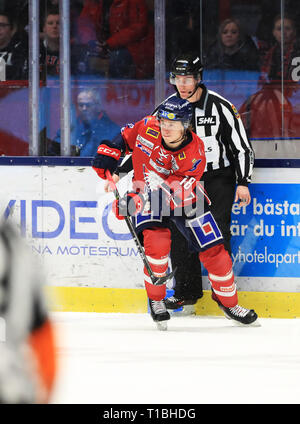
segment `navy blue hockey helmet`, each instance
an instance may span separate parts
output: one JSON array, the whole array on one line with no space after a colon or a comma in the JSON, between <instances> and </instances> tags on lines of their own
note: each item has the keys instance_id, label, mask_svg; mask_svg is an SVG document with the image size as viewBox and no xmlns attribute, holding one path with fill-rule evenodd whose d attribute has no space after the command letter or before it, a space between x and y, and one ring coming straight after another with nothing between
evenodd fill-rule
<instances>
[{"instance_id":1,"label":"navy blue hockey helmet","mask_svg":"<svg viewBox=\"0 0 300 424\"><path fill-rule=\"evenodd\" d=\"M193 110L191 105L189 101L180 98L176 96L172 96L161 104L158 109L157 115L159 120L163 118L173 121L181 121L184 127L184 130L188 128L191 122L193 115Z\"/></svg>"},{"instance_id":2,"label":"navy blue hockey helmet","mask_svg":"<svg viewBox=\"0 0 300 424\"><path fill-rule=\"evenodd\" d=\"M175 85L175 79L176 75L185 76L192 75L194 78L202 80L203 66L200 59L199 55L192 53L183 54L176 57L172 65L170 75L170 83Z\"/></svg>"}]
</instances>

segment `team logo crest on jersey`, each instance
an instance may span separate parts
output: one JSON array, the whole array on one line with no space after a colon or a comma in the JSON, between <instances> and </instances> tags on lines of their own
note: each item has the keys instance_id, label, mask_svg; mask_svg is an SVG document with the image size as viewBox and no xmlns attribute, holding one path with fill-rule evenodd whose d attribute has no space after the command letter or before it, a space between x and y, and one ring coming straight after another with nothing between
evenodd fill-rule
<instances>
[{"instance_id":1,"label":"team logo crest on jersey","mask_svg":"<svg viewBox=\"0 0 300 424\"><path fill-rule=\"evenodd\" d=\"M207 248L210 244L214 244L223 238L218 226L210 211L206 213L200 216L188 221L188 224L193 232L201 248Z\"/></svg>"},{"instance_id":2,"label":"team logo crest on jersey","mask_svg":"<svg viewBox=\"0 0 300 424\"><path fill-rule=\"evenodd\" d=\"M238 118L239 120L240 116L240 115L238 111L234 105L231 105L233 111L237 119Z\"/></svg>"},{"instance_id":3,"label":"team logo crest on jersey","mask_svg":"<svg viewBox=\"0 0 300 424\"><path fill-rule=\"evenodd\" d=\"M146 134L157 139L159 135L159 131L156 130L151 128L152 127L148 127L146 131Z\"/></svg>"},{"instance_id":4,"label":"team logo crest on jersey","mask_svg":"<svg viewBox=\"0 0 300 424\"><path fill-rule=\"evenodd\" d=\"M192 162L194 164L193 167L188 171L192 171L191 172L195 171L198 166L202 161L201 159L195 160L197 159L193 159Z\"/></svg>"},{"instance_id":5,"label":"team logo crest on jersey","mask_svg":"<svg viewBox=\"0 0 300 424\"><path fill-rule=\"evenodd\" d=\"M181 160L185 159L186 157L185 153L183 152L182 152L178 155L178 159Z\"/></svg>"},{"instance_id":6,"label":"team logo crest on jersey","mask_svg":"<svg viewBox=\"0 0 300 424\"><path fill-rule=\"evenodd\" d=\"M169 159L169 155L166 151L161 148L160 149L158 152L158 156L155 160L155 162L162 166L165 166L165 161L168 161Z\"/></svg>"}]
</instances>

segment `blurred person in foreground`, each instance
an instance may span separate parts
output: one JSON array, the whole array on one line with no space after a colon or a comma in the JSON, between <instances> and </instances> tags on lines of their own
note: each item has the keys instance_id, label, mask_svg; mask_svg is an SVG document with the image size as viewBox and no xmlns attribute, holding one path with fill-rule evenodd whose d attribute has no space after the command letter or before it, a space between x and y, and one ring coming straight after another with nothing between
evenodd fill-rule
<instances>
[{"instance_id":1,"label":"blurred person in foreground","mask_svg":"<svg viewBox=\"0 0 300 424\"><path fill-rule=\"evenodd\" d=\"M0 225L0 371L0 404L48 403L53 389L56 371L55 342L53 326L49 317L42 284L44 279L40 269L29 249L19 235L15 227L5 222Z\"/></svg>"}]
</instances>

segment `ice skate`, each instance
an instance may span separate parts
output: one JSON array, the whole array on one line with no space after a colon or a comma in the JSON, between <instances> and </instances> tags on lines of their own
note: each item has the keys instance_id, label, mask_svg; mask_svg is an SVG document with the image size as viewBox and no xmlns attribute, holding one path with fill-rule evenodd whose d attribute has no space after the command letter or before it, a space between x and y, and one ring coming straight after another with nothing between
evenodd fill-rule
<instances>
[{"instance_id":1,"label":"ice skate","mask_svg":"<svg viewBox=\"0 0 300 424\"><path fill-rule=\"evenodd\" d=\"M227 307L223 306L215 294L213 290L212 291L212 299L218 303L219 308L223 311L226 318L234 320L242 324L247 325L253 324L257 319L258 317L256 313L253 309L250 310L239 305L237 305L233 307Z\"/></svg>"},{"instance_id":2,"label":"ice skate","mask_svg":"<svg viewBox=\"0 0 300 424\"><path fill-rule=\"evenodd\" d=\"M232 308L228 308L222 307L223 310L226 317L226 318L235 320L242 324L247 325L254 323L257 319L258 317L256 313L253 309L250 310L239 305L236 305L236 306Z\"/></svg>"},{"instance_id":3,"label":"ice skate","mask_svg":"<svg viewBox=\"0 0 300 424\"><path fill-rule=\"evenodd\" d=\"M157 301L149 299L149 303L151 315L153 320L156 324L158 329L162 331L166 331L167 329L167 321L170 319L170 315L166 308L164 300Z\"/></svg>"}]
</instances>

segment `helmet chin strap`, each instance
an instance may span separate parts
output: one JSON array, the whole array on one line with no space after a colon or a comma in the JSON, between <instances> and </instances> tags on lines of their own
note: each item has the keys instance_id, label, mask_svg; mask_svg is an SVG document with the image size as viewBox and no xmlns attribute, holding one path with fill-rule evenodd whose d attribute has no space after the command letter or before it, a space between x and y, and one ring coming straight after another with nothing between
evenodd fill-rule
<instances>
[{"instance_id":1,"label":"helmet chin strap","mask_svg":"<svg viewBox=\"0 0 300 424\"><path fill-rule=\"evenodd\" d=\"M191 98L196 92L198 88L198 84L193 91L189 92L189 97L188 95L187 100Z\"/></svg>"},{"instance_id":2,"label":"helmet chin strap","mask_svg":"<svg viewBox=\"0 0 300 424\"><path fill-rule=\"evenodd\" d=\"M200 81L196 83L196 85L194 89L195 90L193 90L187 93L189 94L187 98L185 99L187 100L191 98L196 92L202 82L202 79L200 79ZM175 83L175 87L178 94L179 94L179 91Z\"/></svg>"},{"instance_id":3,"label":"helmet chin strap","mask_svg":"<svg viewBox=\"0 0 300 424\"><path fill-rule=\"evenodd\" d=\"M198 81L193 91L189 92L189 97L188 95L187 100L189 99L195 94L199 87L202 82L201 78L199 82Z\"/></svg>"}]
</instances>

